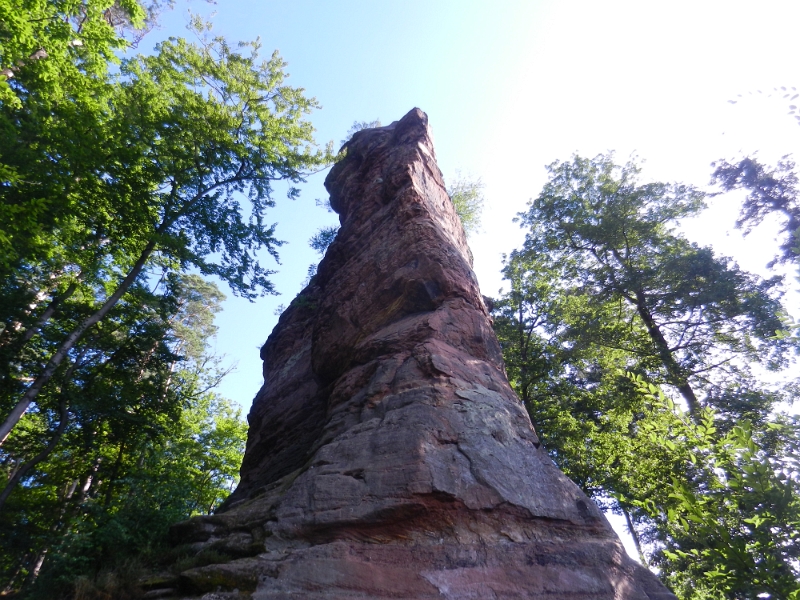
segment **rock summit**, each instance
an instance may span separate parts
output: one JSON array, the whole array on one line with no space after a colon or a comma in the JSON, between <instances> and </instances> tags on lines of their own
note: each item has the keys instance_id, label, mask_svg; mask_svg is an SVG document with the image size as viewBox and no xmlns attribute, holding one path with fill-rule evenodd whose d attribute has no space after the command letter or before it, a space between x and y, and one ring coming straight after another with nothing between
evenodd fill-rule
<instances>
[{"instance_id":1,"label":"rock summit","mask_svg":"<svg viewBox=\"0 0 800 600\"><path fill-rule=\"evenodd\" d=\"M239 485L220 512L176 525L172 532L176 543L190 544L197 553L213 550L234 560L184 571L181 585L199 595L272 599L500 599L513 598L649 600L674 598L651 573L629 558L601 511L554 464L542 448L527 413L507 382L500 350L472 268L466 238L438 169L426 114L416 108L392 125L357 132L345 146L346 156L331 169L325 184L342 226L311 281L286 310L261 351L265 380L249 415L250 429Z\"/></svg>"}]
</instances>

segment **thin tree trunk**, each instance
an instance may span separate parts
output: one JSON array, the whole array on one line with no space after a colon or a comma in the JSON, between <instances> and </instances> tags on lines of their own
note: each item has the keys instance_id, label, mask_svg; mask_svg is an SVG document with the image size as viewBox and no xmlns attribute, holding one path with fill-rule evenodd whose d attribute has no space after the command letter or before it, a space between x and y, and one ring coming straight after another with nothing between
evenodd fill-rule
<instances>
[{"instance_id":1,"label":"thin tree trunk","mask_svg":"<svg viewBox=\"0 0 800 600\"><path fill-rule=\"evenodd\" d=\"M86 319L73 330L50 359L43 371L30 386L0 428L0 446L4 443L8 436L41 390L50 380L70 350L85 332L101 320L112 309L131 286L139 275L156 246L156 241L154 237L145 248L131 270L115 291L96 312ZM162 233L163 225L156 233Z\"/></svg>"},{"instance_id":2,"label":"thin tree trunk","mask_svg":"<svg viewBox=\"0 0 800 600\"><path fill-rule=\"evenodd\" d=\"M72 282L64 293L56 296L50 303L34 325L27 329L18 343L17 352L23 348L47 323L62 302L63 302L73 295L78 286L77 282Z\"/></svg>"},{"instance_id":3,"label":"thin tree trunk","mask_svg":"<svg viewBox=\"0 0 800 600\"><path fill-rule=\"evenodd\" d=\"M632 538L640 560L643 565L649 568L649 563L643 551L638 534L634 526L631 516L625 507L621 506L620 507L625 517L628 530Z\"/></svg>"},{"instance_id":4,"label":"thin tree trunk","mask_svg":"<svg viewBox=\"0 0 800 600\"><path fill-rule=\"evenodd\" d=\"M10 472L9 477L9 478L13 478L20 468L21 468L24 463L21 461L16 461L13 467ZM10 461L10 456L9 459Z\"/></svg>"},{"instance_id":5,"label":"thin tree trunk","mask_svg":"<svg viewBox=\"0 0 800 600\"><path fill-rule=\"evenodd\" d=\"M45 547L38 555L33 568L28 577L27 584L31 585L35 582L39 575L45 559L47 554L49 550L49 547Z\"/></svg>"},{"instance_id":6,"label":"thin tree trunk","mask_svg":"<svg viewBox=\"0 0 800 600\"><path fill-rule=\"evenodd\" d=\"M641 289L634 289L632 298L627 292L622 295L634 305L645 326L670 379L669 383L675 386L687 404L690 416L695 422L699 422L699 417L702 407L689 382L685 371L677 362L667 342L650 311L645 294ZM631 273L631 268L627 260L616 250L611 250L617 262L626 272ZM595 251L594 256L603 264L603 262Z\"/></svg>"},{"instance_id":7,"label":"thin tree trunk","mask_svg":"<svg viewBox=\"0 0 800 600\"><path fill-rule=\"evenodd\" d=\"M692 419L697 423L701 410L701 405L694 392L684 371L677 362L671 351L667 342L649 310L643 292L636 290L636 309L645 325L649 335L655 346L670 379L670 383L676 387L686 402Z\"/></svg>"},{"instance_id":8,"label":"thin tree trunk","mask_svg":"<svg viewBox=\"0 0 800 600\"><path fill-rule=\"evenodd\" d=\"M59 405L60 421L55 433L46 447L29 461L23 464L10 479L0 495L0 511L13 490L23 477L35 466L44 460L49 456L60 440L67 426L69 419L65 400L62 399Z\"/></svg>"},{"instance_id":9,"label":"thin tree trunk","mask_svg":"<svg viewBox=\"0 0 800 600\"><path fill-rule=\"evenodd\" d=\"M76 509L82 505L86 499L94 481L95 476L102 462L102 456L98 456L95 460L90 470L87 474L74 505Z\"/></svg>"},{"instance_id":10,"label":"thin tree trunk","mask_svg":"<svg viewBox=\"0 0 800 600\"><path fill-rule=\"evenodd\" d=\"M7 584L0 595L5 595L9 594L14 591L14 586L21 573L23 568L25 564L28 560L30 555L26 553L22 558L18 561L17 566L14 572L9 579Z\"/></svg>"},{"instance_id":11,"label":"thin tree trunk","mask_svg":"<svg viewBox=\"0 0 800 600\"><path fill-rule=\"evenodd\" d=\"M235 178L219 181L198 192L189 200L183 203L180 209L165 217L155 231L153 236L128 274L111 297L107 299L100 309L75 328L50 359L44 370L27 390L0 428L0 447L2 445L43 387L51 378L69 351L80 338L85 331L101 320L116 304L134 282L157 245L157 240L178 219L187 213L196 201L218 188L231 183L239 179L238 174ZM171 195L175 195L178 191L173 187Z\"/></svg>"},{"instance_id":12,"label":"thin tree trunk","mask_svg":"<svg viewBox=\"0 0 800 600\"><path fill-rule=\"evenodd\" d=\"M74 502L70 502L80 482L76 480L67 492L58 515L50 529L51 535L50 540L38 554L32 570L25 581L24 585L29 586L33 584L37 578L40 572L47 554L56 538L57 534L63 530L68 529L66 526L71 520L77 510L83 502L88 491L91 486L94 475L97 471L103 458L99 456L94 462L87 475L81 488L81 492ZM70 510L70 504L72 504L72 510Z\"/></svg>"},{"instance_id":13,"label":"thin tree trunk","mask_svg":"<svg viewBox=\"0 0 800 600\"><path fill-rule=\"evenodd\" d=\"M523 302L521 294L520 296L518 314L518 326L520 359L520 367L521 399L524 406L529 408L529 382L527 370L528 357L527 354L527 345L525 337L524 323Z\"/></svg>"},{"instance_id":14,"label":"thin tree trunk","mask_svg":"<svg viewBox=\"0 0 800 600\"><path fill-rule=\"evenodd\" d=\"M31 460L16 469L0 496L0 510L13 489L27 473L32 468L44 460L50 455L62 436L69 421L69 417L67 409L66 401L62 391L62 396L59 404L60 422L53 436L47 446ZM74 371L80 364L88 349L88 346L79 355L65 374L65 382L68 382Z\"/></svg>"}]
</instances>

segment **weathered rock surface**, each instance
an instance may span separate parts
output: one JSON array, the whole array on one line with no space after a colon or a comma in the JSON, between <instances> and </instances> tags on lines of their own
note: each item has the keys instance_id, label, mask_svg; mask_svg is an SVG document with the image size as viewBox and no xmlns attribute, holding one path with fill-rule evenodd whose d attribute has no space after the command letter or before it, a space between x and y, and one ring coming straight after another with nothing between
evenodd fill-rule
<instances>
[{"instance_id":1,"label":"weathered rock surface","mask_svg":"<svg viewBox=\"0 0 800 600\"><path fill-rule=\"evenodd\" d=\"M198 592L250 593L253 599L419 598L424 599L545 598L665 599L674 597L646 570L628 558L601 511L557 469L539 444L527 413L507 383L499 348L471 266L471 255L436 162L426 115L416 109L388 127L360 131L347 145L347 157L332 169L325 183L342 226L311 283L286 310L262 350L265 382L249 414L250 430L239 486L221 512L174 526L175 541L234 557L230 562L193 569L182 574L184 587Z\"/></svg>"}]
</instances>

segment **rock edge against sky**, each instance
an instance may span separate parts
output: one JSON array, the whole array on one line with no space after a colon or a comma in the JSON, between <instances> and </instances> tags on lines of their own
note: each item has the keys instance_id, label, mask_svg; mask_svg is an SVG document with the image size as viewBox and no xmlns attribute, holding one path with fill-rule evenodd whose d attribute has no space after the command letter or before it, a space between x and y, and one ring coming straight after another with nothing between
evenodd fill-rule
<instances>
[{"instance_id":1,"label":"rock edge against sky","mask_svg":"<svg viewBox=\"0 0 800 600\"><path fill-rule=\"evenodd\" d=\"M505 378L501 352L475 278L464 232L442 182L425 113L416 108L390 126L359 131L346 146L347 156L332 169L325 182L342 226L310 284L290 305L262 349L265 382L249 413L250 429L239 485L219 514L196 518L173 527L174 542L224 553L236 559L183 572L182 586L197 593L225 589L251 593L253 599L302 598L551 598L666 599L675 597L647 570L629 558L601 511L556 468L538 441L528 415Z\"/></svg>"}]
</instances>

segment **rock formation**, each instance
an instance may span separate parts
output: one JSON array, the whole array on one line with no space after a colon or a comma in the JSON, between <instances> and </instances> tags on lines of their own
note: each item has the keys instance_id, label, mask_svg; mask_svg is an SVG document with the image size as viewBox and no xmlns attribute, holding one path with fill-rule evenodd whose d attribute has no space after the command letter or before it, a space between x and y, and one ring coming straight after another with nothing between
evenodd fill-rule
<instances>
[{"instance_id":1,"label":"rock formation","mask_svg":"<svg viewBox=\"0 0 800 600\"><path fill-rule=\"evenodd\" d=\"M239 486L219 514L193 519L172 528L176 543L190 543L195 551L214 550L235 559L183 572L182 585L198 594L222 589L256 599L425 599L550 598L665 599L674 597L647 571L629 558L600 510L558 470L540 446L529 417L507 382L499 347L475 278L465 236L437 166L426 115L416 108L388 127L359 131L346 146L347 157L333 167L325 182L342 227L308 287L290 304L262 350L265 382L249 414L250 430Z\"/></svg>"}]
</instances>

